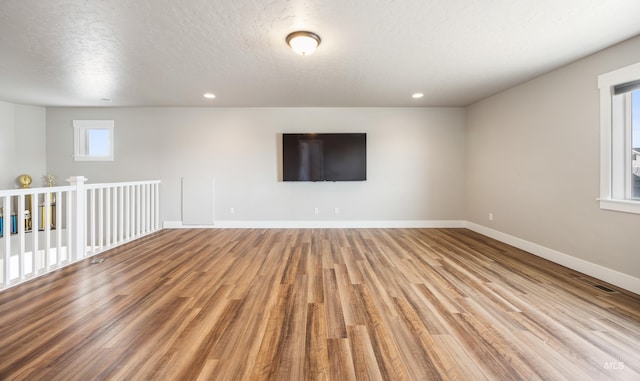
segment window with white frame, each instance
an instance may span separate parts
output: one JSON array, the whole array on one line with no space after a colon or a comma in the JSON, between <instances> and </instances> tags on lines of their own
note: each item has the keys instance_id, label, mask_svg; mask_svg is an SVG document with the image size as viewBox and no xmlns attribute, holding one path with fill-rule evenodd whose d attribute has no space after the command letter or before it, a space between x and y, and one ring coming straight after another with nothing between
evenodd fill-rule
<instances>
[{"instance_id":1,"label":"window with white frame","mask_svg":"<svg viewBox=\"0 0 640 381\"><path fill-rule=\"evenodd\" d=\"M631 177L629 182L630 188L629 192L630 198L640 201L640 83L638 83L638 88L628 93L629 97L630 111L629 119L631 128L630 127L631 138L630 136L631 146L631 171L629 175Z\"/></svg>"},{"instance_id":2,"label":"window with white frame","mask_svg":"<svg viewBox=\"0 0 640 381\"><path fill-rule=\"evenodd\" d=\"M640 213L640 62L599 76L598 85L600 90L601 132L601 177L600 208L633 213Z\"/></svg>"},{"instance_id":3,"label":"window with white frame","mask_svg":"<svg viewBox=\"0 0 640 381\"><path fill-rule=\"evenodd\" d=\"M74 159L77 161L114 161L114 120L73 120L74 136Z\"/></svg>"}]
</instances>

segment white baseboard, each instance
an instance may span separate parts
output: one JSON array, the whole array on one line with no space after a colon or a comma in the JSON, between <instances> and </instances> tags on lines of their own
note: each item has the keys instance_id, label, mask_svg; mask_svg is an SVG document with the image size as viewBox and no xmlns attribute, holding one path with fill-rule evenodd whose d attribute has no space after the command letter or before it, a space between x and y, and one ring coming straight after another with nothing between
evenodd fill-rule
<instances>
[{"instance_id":1,"label":"white baseboard","mask_svg":"<svg viewBox=\"0 0 640 381\"><path fill-rule=\"evenodd\" d=\"M572 256L501 232L467 221L465 227L480 234L487 236L553 262L590 276L599 279L637 294L640 294L640 279L631 276Z\"/></svg>"},{"instance_id":2,"label":"white baseboard","mask_svg":"<svg viewBox=\"0 0 640 381\"><path fill-rule=\"evenodd\" d=\"M277 221L236 221L228 220L226 221L217 221L212 225L183 225L181 221L165 221L162 226L167 229L194 228L461 228L465 227L465 221L459 220L392 220L350 221L346 220L342 221L319 221L315 220Z\"/></svg>"}]
</instances>

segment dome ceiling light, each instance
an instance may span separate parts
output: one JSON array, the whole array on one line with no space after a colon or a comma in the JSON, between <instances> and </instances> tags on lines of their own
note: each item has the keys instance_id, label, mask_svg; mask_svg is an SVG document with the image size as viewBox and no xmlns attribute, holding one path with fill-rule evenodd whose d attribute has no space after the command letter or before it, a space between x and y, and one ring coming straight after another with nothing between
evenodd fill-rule
<instances>
[{"instance_id":1,"label":"dome ceiling light","mask_svg":"<svg viewBox=\"0 0 640 381\"><path fill-rule=\"evenodd\" d=\"M316 34L311 32L305 31L297 31L292 33L291 33L286 37L286 41L289 46L297 53L304 56L313 53L316 48L320 43L321 41L320 37Z\"/></svg>"}]
</instances>

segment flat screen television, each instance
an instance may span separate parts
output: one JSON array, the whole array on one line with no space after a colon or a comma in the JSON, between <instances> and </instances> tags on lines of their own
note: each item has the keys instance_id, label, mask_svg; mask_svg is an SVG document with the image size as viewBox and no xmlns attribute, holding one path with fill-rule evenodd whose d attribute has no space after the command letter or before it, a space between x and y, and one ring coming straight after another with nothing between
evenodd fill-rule
<instances>
[{"instance_id":1,"label":"flat screen television","mask_svg":"<svg viewBox=\"0 0 640 381\"><path fill-rule=\"evenodd\" d=\"M307 134L283 134L283 181L366 181L366 133L309 133Z\"/></svg>"}]
</instances>

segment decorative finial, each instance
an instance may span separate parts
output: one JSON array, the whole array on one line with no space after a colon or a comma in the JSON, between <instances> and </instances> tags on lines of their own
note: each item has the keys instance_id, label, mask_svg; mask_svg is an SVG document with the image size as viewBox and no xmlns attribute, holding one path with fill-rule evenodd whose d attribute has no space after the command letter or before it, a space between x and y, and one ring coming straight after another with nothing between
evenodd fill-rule
<instances>
[{"instance_id":1,"label":"decorative finial","mask_svg":"<svg viewBox=\"0 0 640 381\"><path fill-rule=\"evenodd\" d=\"M32 182L32 178L28 175L26 174L24 174L19 177L19 181L23 187L24 189L29 188L29 186Z\"/></svg>"}]
</instances>

